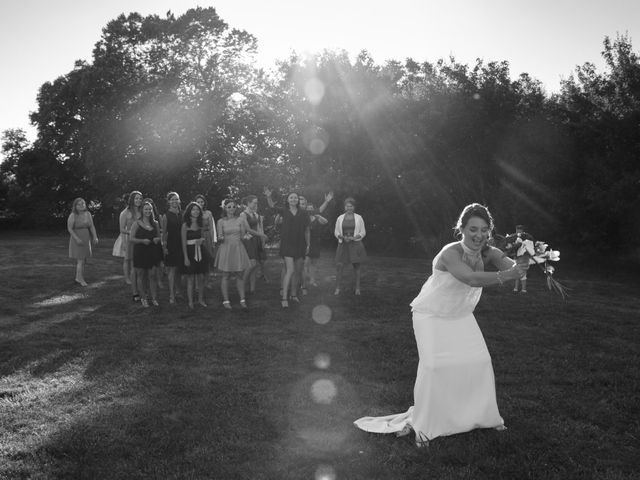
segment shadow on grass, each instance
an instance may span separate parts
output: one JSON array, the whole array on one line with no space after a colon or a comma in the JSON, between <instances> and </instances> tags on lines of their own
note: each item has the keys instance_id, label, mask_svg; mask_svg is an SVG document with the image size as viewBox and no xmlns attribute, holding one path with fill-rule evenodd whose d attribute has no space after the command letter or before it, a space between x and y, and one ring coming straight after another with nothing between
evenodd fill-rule
<instances>
[{"instance_id":1,"label":"shadow on grass","mask_svg":"<svg viewBox=\"0 0 640 480\"><path fill-rule=\"evenodd\" d=\"M0 340L0 456L4 462L0 474L12 478L220 478L285 479L314 478L318 472L341 478L632 479L638 468L638 395L640 344L638 282L624 276L624 282L587 273L574 277L575 295L565 304L550 295L532 274L529 296L511 294L508 290L486 289L476 313L494 361L499 407L509 429L505 432L485 430L435 440L427 450L416 450L410 438L365 434L350 424L360 416L404 412L411 403L417 358L408 304L420 289L428 262L373 258L364 271L363 295L357 299L347 288L336 298L329 283L286 312L278 308L276 284L264 285L250 301L251 310L222 311L217 292L208 292L210 307L190 313L183 306L144 310L130 302L126 287L116 278L68 303L52 304L46 299L75 294L58 266L40 276L17 277L14 283L28 288L0 287L10 300L3 308L4 339ZM99 279L112 277L120 265L104 261L109 251L99 251L91 273ZM313 306L326 305L331 317L326 323L313 321ZM333 267L327 258L321 264L321 278L330 277ZM28 315L24 305L45 301L36 315ZM269 265L271 279L278 276L279 264Z\"/></svg>"}]
</instances>

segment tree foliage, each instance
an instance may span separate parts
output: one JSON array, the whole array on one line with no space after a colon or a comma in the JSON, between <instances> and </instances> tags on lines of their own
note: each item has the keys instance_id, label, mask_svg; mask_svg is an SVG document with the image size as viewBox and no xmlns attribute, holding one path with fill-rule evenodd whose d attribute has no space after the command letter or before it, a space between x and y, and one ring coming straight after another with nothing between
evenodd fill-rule
<instances>
[{"instance_id":1,"label":"tree foliage","mask_svg":"<svg viewBox=\"0 0 640 480\"><path fill-rule=\"evenodd\" d=\"M517 223L525 223L538 235L584 245L606 240L622 247L632 242L623 230L639 201L640 63L628 37L605 38L602 53L607 66L603 73L587 62L565 81L559 94L548 96L539 81L524 73L513 79L507 62L478 60L469 66L452 58L420 63L410 58L377 64L365 50L353 59L344 51L327 51L307 57L293 53L268 72L257 68L253 58L258 44L252 34L229 27L212 8L195 8L176 18L170 11L164 16L122 15L107 24L94 48L92 62L77 62L73 70L40 88L37 111L31 117L39 132L35 144L28 145L22 131L4 132L0 190L3 208L29 219L43 201L54 219L60 216L74 196L84 195L104 218L111 219L125 193L136 188L159 201L168 190L178 190L185 198L202 191L215 203L228 194L260 193L265 185L281 191L301 190L317 203L326 190L333 190L338 200L354 195L367 222L371 244L389 251L405 251L412 243L428 250L448 239L452 221L467 202L484 202L498 214L498 231L507 232Z\"/></svg>"}]
</instances>

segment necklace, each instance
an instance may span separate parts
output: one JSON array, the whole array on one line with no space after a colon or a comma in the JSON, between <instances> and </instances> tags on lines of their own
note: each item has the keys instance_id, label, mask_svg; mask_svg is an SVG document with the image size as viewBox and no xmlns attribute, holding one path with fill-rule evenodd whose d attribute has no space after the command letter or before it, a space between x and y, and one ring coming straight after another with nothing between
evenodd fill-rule
<instances>
[{"instance_id":1,"label":"necklace","mask_svg":"<svg viewBox=\"0 0 640 480\"><path fill-rule=\"evenodd\" d=\"M475 271L484 271L484 265L482 259L482 254L481 250L475 251L466 246L463 241L459 241L463 251L462 261L471 267Z\"/></svg>"}]
</instances>

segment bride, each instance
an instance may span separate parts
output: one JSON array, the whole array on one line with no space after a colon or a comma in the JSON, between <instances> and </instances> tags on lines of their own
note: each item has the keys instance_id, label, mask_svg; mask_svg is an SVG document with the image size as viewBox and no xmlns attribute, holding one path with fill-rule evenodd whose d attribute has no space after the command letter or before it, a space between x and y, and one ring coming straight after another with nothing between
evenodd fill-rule
<instances>
[{"instance_id":1,"label":"bride","mask_svg":"<svg viewBox=\"0 0 640 480\"><path fill-rule=\"evenodd\" d=\"M383 417L363 417L354 422L357 427L368 432L407 434L413 429L418 447L435 438L468 431L478 428L506 428L497 408L494 374L489 353L473 313L482 293L482 287L502 284L506 281L518 279L524 275L528 266L516 264L496 248L487 246L487 241L493 228L493 218L485 206L475 203L464 207L455 228L462 240L444 246L433 260L433 272L411 304L413 315L413 324L419 355L419 362L414 390L414 404L407 412ZM497 268L498 272L484 272L484 265L491 263Z\"/></svg>"}]
</instances>

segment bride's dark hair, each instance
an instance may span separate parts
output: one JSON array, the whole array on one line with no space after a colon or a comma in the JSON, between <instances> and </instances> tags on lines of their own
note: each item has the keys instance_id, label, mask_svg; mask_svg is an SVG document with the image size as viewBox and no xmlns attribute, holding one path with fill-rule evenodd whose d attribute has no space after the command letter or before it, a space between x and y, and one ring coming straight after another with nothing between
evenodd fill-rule
<instances>
[{"instance_id":1,"label":"bride's dark hair","mask_svg":"<svg viewBox=\"0 0 640 480\"><path fill-rule=\"evenodd\" d=\"M465 206L454 228L455 235L457 236L461 235L461 231L466 225L470 218L475 217L483 219L489 227L490 232L494 229L494 222L491 214L487 207L478 203L473 203Z\"/></svg>"}]
</instances>

